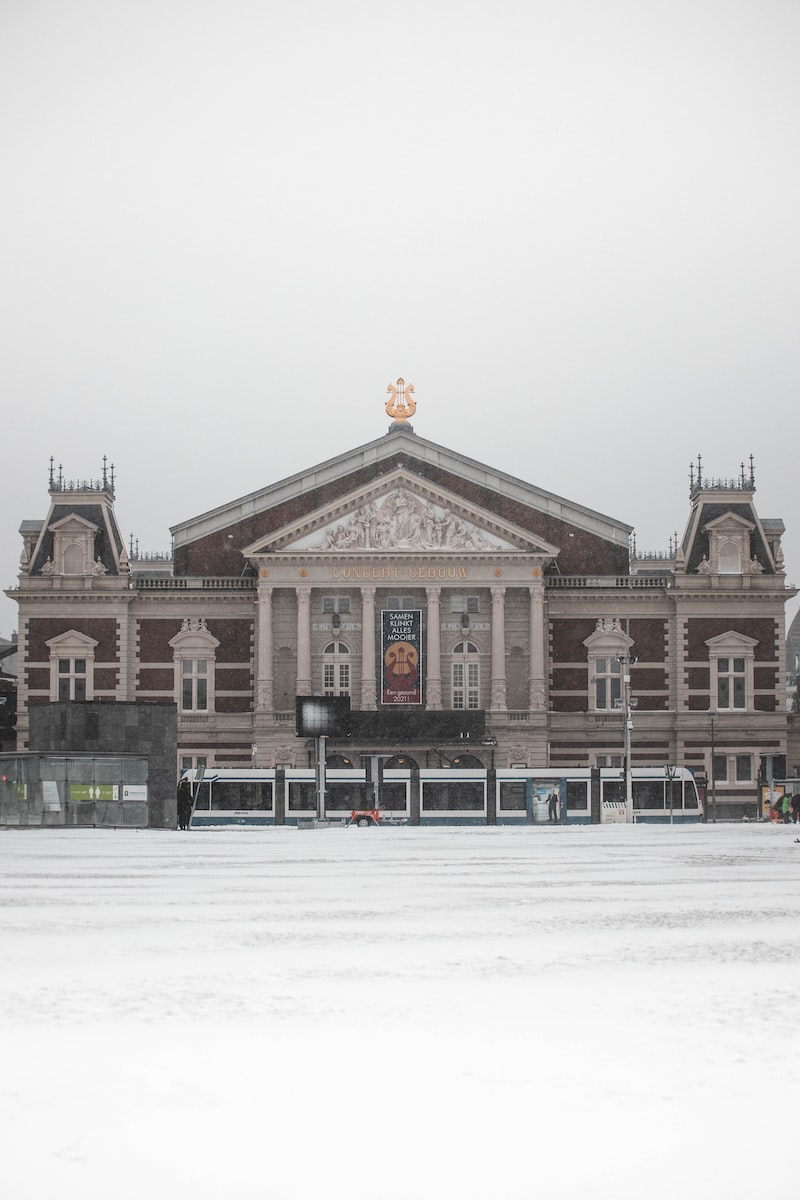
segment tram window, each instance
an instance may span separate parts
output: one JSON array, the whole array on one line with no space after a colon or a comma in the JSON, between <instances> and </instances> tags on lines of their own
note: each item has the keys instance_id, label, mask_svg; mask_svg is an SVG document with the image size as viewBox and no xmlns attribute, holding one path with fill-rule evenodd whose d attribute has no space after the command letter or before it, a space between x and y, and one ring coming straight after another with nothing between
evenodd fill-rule
<instances>
[{"instance_id":1,"label":"tram window","mask_svg":"<svg viewBox=\"0 0 800 1200\"><path fill-rule=\"evenodd\" d=\"M582 781L567 781L567 807L568 811L586 811L588 807L588 786L586 782Z\"/></svg>"},{"instance_id":2,"label":"tram window","mask_svg":"<svg viewBox=\"0 0 800 1200\"><path fill-rule=\"evenodd\" d=\"M394 811L405 811L407 806L406 799L407 794L405 783L399 782L384 782L380 788L380 796L379 801L382 808Z\"/></svg>"},{"instance_id":3,"label":"tram window","mask_svg":"<svg viewBox=\"0 0 800 1200\"><path fill-rule=\"evenodd\" d=\"M526 811L526 786L525 781L500 782L500 811Z\"/></svg>"},{"instance_id":4,"label":"tram window","mask_svg":"<svg viewBox=\"0 0 800 1200\"><path fill-rule=\"evenodd\" d=\"M641 810L664 809L664 783L658 779L650 781L635 781L632 788L634 807Z\"/></svg>"},{"instance_id":5,"label":"tram window","mask_svg":"<svg viewBox=\"0 0 800 1200\"><path fill-rule=\"evenodd\" d=\"M225 811L251 809L272 809L272 788L270 783L262 781L227 781L223 783L215 782L213 792L213 809Z\"/></svg>"},{"instance_id":6,"label":"tram window","mask_svg":"<svg viewBox=\"0 0 800 1200\"><path fill-rule=\"evenodd\" d=\"M289 786L289 794L288 807L290 811L316 810L316 791L314 783L308 782L290 781Z\"/></svg>"},{"instance_id":7,"label":"tram window","mask_svg":"<svg viewBox=\"0 0 800 1200\"><path fill-rule=\"evenodd\" d=\"M625 801L625 786L622 781L608 780L604 780L602 786L602 797L604 802L619 801Z\"/></svg>"},{"instance_id":8,"label":"tram window","mask_svg":"<svg viewBox=\"0 0 800 1200\"><path fill-rule=\"evenodd\" d=\"M484 784L479 782L449 782L429 781L424 784L423 794L425 811L484 811Z\"/></svg>"},{"instance_id":9,"label":"tram window","mask_svg":"<svg viewBox=\"0 0 800 1200\"><path fill-rule=\"evenodd\" d=\"M194 807L195 811L208 811L210 807L210 787L208 783L201 783L200 785L192 784L192 792L195 797L194 802Z\"/></svg>"},{"instance_id":10,"label":"tram window","mask_svg":"<svg viewBox=\"0 0 800 1200\"><path fill-rule=\"evenodd\" d=\"M328 780L326 788L326 809L330 811L348 811L363 808L366 802L366 784L347 782L332 782Z\"/></svg>"}]
</instances>

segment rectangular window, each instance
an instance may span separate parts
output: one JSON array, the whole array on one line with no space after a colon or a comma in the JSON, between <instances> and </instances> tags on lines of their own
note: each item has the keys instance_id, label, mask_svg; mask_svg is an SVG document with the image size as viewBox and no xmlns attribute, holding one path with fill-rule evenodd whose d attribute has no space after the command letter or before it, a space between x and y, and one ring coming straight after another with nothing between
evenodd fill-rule
<instances>
[{"instance_id":1,"label":"rectangular window","mask_svg":"<svg viewBox=\"0 0 800 1200\"><path fill-rule=\"evenodd\" d=\"M714 755L712 767L713 775L713 781L721 783L726 783L728 778L728 767L727 756L723 755Z\"/></svg>"},{"instance_id":2,"label":"rectangular window","mask_svg":"<svg viewBox=\"0 0 800 1200\"><path fill-rule=\"evenodd\" d=\"M464 665L456 662L453 666L453 709L464 709L465 705L464 686Z\"/></svg>"},{"instance_id":3,"label":"rectangular window","mask_svg":"<svg viewBox=\"0 0 800 1200\"><path fill-rule=\"evenodd\" d=\"M744 710L746 706L746 663L744 658L726 658L717 658L717 707L722 710Z\"/></svg>"},{"instance_id":4,"label":"rectangular window","mask_svg":"<svg viewBox=\"0 0 800 1200\"><path fill-rule=\"evenodd\" d=\"M595 684L595 709L608 711L619 709L621 702L621 672L622 664L615 658L597 658L595 662L594 680Z\"/></svg>"},{"instance_id":5,"label":"rectangular window","mask_svg":"<svg viewBox=\"0 0 800 1200\"><path fill-rule=\"evenodd\" d=\"M736 778L737 782L748 782L752 780L752 756L748 755L736 755Z\"/></svg>"},{"instance_id":6,"label":"rectangular window","mask_svg":"<svg viewBox=\"0 0 800 1200\"><path fill-rule=\"evenodd\" d=\"M59 701L85 701L87 697L87 661L84 657L73 659L58 659L57 693Z\"/></svg>"},{"instance_id":7,"label":"rectangular window","mask_svg":"<svg viewBox=\"0 0 800 1200\"><path fill-rule=\"evenodd\" d=\"M467 666L467 707L473 710L477 710L479 705L479 664L470 662Z\"/></svg>"},{"instance_id":8,"label":"rectangular window","mask_svg":"<svg viewBox=\"0 0 800 1200\"><path fill-rule=\"evenodd\" d=\"M450 609L451 613L461 613L466 612L471 613L479 613L479 599L477 595L468 596L452 594L450 598Z\"/></svg>"},{"instance_id":9,"label":"rectangular window","mask_svg":"<svg viewBox=\"0 0 800 1200\"><path fill-rule=\"evenodd\" d=\"M208 659L183 659L181 666L182 675L181 686L181 707L183 711L195 711L204 712L208 710Z\"/></svg>"}]
</instances>

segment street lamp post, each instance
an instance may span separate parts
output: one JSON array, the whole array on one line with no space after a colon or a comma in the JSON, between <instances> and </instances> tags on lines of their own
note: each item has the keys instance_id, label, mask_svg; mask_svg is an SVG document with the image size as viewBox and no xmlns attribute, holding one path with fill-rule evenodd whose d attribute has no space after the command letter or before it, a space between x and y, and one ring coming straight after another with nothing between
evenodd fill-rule
<instances>
[{"instance_id":1,"label":"street lamp post","mask_svg":"<svg viewBox=\"0 0 800 1200\"><path fill-rule=\"evenodd\" d=\"M625 658L621 660L623 673L623 693L622 697L624 761L623 760L626 811L626 823L633 823L634 819L631 762L631 737L632 723L631 714L632 710L631 691L630 658L629 654L626 650Z\"/></svg>"},{"instance_id":2,"label":"street lamp post","mask_svg":"<svg viewBox=\"0 0 800 1200\"><path fill-rule=\"evenodd\" d=\"M712 710L710 714L711 728L711 801L712 823L716 823L716 789L715 766L715 719L716 713Z\"/></svg>"},{"instance_id":3,"label":"street lamp post","mask_svg":"<svg viewBox=\"0 0 800 1200\"><path fill-rule=\"evenodd\" d=\"M673 825L673 786L679 767L667 765L665 768L665 775L668 782L669 792L669 800L670 824Z\"/></svg>"}]
</instances>

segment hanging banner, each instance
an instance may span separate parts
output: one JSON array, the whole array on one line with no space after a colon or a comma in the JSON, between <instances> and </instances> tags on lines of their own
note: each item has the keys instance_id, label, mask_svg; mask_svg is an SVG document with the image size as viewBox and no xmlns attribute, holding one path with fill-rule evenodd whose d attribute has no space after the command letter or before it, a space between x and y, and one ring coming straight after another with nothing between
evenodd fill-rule
<instances>
[{"instance_id":1,"label":"hanging banner","mask_svg":"<svg viewBox=\"0 0 800 1200\"><path fill-rule=\"evenodd\" d=\"M422 636L422 610L391 609L382 611L382 634L381 638L382 660L382 688L381 703L385 705L418 705L422 703Z\"/></svg>"}]
</instances>

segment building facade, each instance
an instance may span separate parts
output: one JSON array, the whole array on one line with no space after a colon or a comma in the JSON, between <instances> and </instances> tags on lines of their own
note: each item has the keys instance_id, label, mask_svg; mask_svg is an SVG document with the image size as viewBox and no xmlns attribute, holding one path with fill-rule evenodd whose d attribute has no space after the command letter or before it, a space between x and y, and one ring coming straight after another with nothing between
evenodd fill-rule
<instances>
[{"instance_id":1,"label":"building facade","mask_svg":"<svg viewBox=\"0 0 800 1200\"><path fill-rule=\"evenodd\" d=\"M566 767L685 766L713 782L719 816L756 815L762 763L780 764L787 754L787 694L784 604L795 593L785 585L780 522L757 516L753 468L732 480L706 480L700 462L691 472L688 522L682 540L662 556L640 556L631 550L632 527L417 436L401 403L386 434L315 467L173 527L172 559L148 558L125 548L116 517L113 470L98 481L67 481L50 471L50 509L44 520L24 520L19 585L9 593L19 602L18 749L27 749L30 706L47 701L176 702L178 711L178 769L199 766L307 766L313 747L295 736L296 695L349 695L355 721L351 738L329 744L330 762L353 761L368 753L401 756L421 766Z\"/></svg>"}]
</instances>

